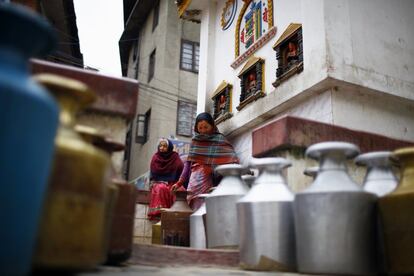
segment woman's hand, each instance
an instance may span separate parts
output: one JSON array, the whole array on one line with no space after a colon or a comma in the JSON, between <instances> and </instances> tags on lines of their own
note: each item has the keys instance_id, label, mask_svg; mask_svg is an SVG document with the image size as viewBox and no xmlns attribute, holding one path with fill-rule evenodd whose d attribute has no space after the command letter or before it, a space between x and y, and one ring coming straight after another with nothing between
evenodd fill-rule
<instances>
[{"instance_id":1,"label":"woman's hand","mask_svg":"<svg viewBox=\"0 0 414 276\"><path fill-rule=\"evenodd\" d=\"M172 192L176 192L183 184L184 183L180 180L178 181L172 185L170 189Z\"/></svg>"}]
</instances>

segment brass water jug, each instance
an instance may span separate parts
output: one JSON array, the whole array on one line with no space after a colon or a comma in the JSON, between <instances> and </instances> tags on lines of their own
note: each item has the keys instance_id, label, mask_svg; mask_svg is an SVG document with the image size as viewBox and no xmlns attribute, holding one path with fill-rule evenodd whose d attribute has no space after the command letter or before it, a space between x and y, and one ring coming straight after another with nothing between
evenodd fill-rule
<instances>
[{"instance_id":1,"label":"brass water jug","mask_svg":"<svg viewBox=\"0 0 414 276\"><path fill-rule=\"evenodd\" d=\"M163 242L164 245L185 246L187 247L190 246L190 216L193 212L191 208L188 206L186 198L187 194L187 191L175 191L176 199L173 205L169 209L165 209L161 214L161 230Z\"/></svg>"},{"instance_id":2,"label":"brass water jug","mask_svg":"<svg viewBox=\"0 0 414 276\"><path fill-rule=\"evenodd\" d=\"M50 178L47 196L44 207L34 260L35 268L58 269L89 269L104 261L105 257L104 251L105 177L110 162L108 154L84 141L74 129L77 112L95 100L93 92L84 84L75 80L49 74L43 74L36 77L37 81L48 89L58 101L60 108L60 123L55 143L55 151L53 169Z\"/></svg>"},{"instance_id":3,"label":"brass water jug","mask_svg":"<svg viewBox=\"0 0 414 276\"><path fill-rule=\"evenodd\" d=\"M135 186L130 184L117 174L112 163L109 172L109 180L107 184L108 195L106 199L106 214L107 236L106 241L107 245L107 258L106 262L109 264L118 264L127 260L132 255L133 232L135 216L136 190ZM93 132L90 128L83 126L77 126L77 130L81 132L95 146L103 150L111 156L115 152L124 150L124 145L108 137L105 137L97 132Z\"/></svg>"},{"instance_id":4,"label":"brass water jug","mask_svg":"<svg viewBox=\"0 0 414 276\"><path fill-rule=\"evenodd\" d=\"M379 199L380 216L383 224L383 235L386 258L386 269L389 274L405 274L414 275L414 221L413 217L414 203L414 147L397 149L394 153L398 159L401 167L401 177L399 185L393 192Z\"/></svg>"}]
</instances>

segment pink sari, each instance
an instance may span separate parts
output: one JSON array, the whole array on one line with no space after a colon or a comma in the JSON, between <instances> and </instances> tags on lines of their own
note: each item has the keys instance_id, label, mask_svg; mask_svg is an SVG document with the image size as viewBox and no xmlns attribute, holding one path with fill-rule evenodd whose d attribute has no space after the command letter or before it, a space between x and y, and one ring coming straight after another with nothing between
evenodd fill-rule
<instances>
[{"instance_id":1,"label":"pink sari","mask_svg":"<svg viewBox=\"0 0 414 276\"><path fill-rule=\"evenodd\" d=\"M202 204L204 200L197 197L200 194L208 193L210 189L213 185L212 175L213 171L212 166L207 164L193 163L191 167L191 173L189 183L187 189L188 194L187 197L187 201L189 205L193 210L197 210Z\"/></svg>"},{"instance_id":2,"label":"pink sari","mask_svg":"<svg viewBox=\"0 0 414 276\"><path fill-rule=\"evenodd\" d=\"M156 221L160 219L161 211L162 208L170 208L175 201L175 197L170 191L170 187L173 183L171 184L167 182L161 181L152 181L150 190L151 194L151 198L149 206L148 215L149 220Z\"/></svg>"}]
</instances>

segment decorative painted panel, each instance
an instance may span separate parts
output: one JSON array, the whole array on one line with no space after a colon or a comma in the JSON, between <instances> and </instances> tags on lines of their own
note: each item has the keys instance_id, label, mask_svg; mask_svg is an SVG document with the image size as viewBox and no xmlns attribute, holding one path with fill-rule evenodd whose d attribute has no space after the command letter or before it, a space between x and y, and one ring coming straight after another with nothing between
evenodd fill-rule
<instances>
[{"instance_id":1,"label":"decorative painted panel","mask_svg":"<svg viewBox=\"0 0 414 276\"><path fill-rule=\"evenodd\" d=\"M231 64L232 68L236 68L238 66L251 55L260 48L276 34L276 29L273 25L273 0L244 0L244 4L240 12L236 26L235 37L235 56L236 60Z\"/></svg>"}]
</instances>

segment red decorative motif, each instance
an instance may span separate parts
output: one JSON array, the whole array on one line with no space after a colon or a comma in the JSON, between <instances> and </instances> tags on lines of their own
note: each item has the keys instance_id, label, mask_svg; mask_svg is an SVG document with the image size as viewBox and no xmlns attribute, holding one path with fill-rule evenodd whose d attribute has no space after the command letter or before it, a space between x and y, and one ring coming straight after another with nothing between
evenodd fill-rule
<instances>
[{"instance_id":1,"label":"red decorative motif","mask_svg":"<svg viewBox=\"0 0 414 276\"><path fill-rule=\"evenodd\" d=\"M263 13L263 20L264 22L268 22L268 10L266 6Z\"/></svg>"}]
</instances>

